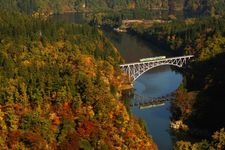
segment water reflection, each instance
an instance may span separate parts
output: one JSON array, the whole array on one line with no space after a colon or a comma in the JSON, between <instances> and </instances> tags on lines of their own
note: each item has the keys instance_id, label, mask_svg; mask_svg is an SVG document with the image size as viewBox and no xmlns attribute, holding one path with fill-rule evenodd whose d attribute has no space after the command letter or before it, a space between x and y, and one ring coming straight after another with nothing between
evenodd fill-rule
<instances>
[{"instance_id":1,"label":"water reflection","mask_svg":"<svg viewBox=\"0 0 225 150\"><path fill-rule=\"evenodd\" d=\"M150 57L162 55L170 56L170 53L163 51L147 42L143 40L142 40L136 36L130 34L124 33L117 33L113 31L106 29L105 30L105 34L112 40L114 44L118 49L123 57L127 63L137 61L139 61L140 58Z\"/></svg>"},{"instance_id":2,"label":"water reflection","mask_svg":"<svg viewBox=\"0 0 225 150\"><path fill-rule=\"evenodd\" d=\"M182 75L171 70L169 66L165 66L163 67L155 68L142 75L135 83L135 88L137 93L147 97L159 97L164 96L176 90L182 81ZM147 125L147 129L148 131L152 136L154 140L157 144L160 150L165 150L172 149L173 144L172 143L172 138L170 134L169 133L170 111L169 112L170 103L166 101L165 105L153 108L145 109L141 109L141 110L137 107L132 108L132 112L137 116L144 119L146 121Z\"/></svg>"},{"instance_id":3,"label":"water reflection","mask_svg":"<svg viewBox=\"0 0 225 150\"><path fill-rule=\"evenodd\" d=\"M136 80L135 85L135 89L136 89L138 93L140 93L149 97L157 97L164 96L172 92L177 89L177 88L180 84L182 81L182 75L171 70L172 69L168 66L160 66L162 67L155 68L145 73L139 78Z\"/></svg>"},{"instance_id":4,"label":"water reflection","mask_svg":"<svg viewBox=\"0 0 225 150\"><path fill-rule=\"evenodd\" d=\"M169 126L168 121L170 117L169 106L170 108L170 104L169 102L165 102L167 103L163 106L147 109L143 109L141 110L137 107L132 108L132 114L133 112L136 116L141 118L145 120L147 125L147 130L152 136L154 140L158 146L159 150L171 150L172 148L172 138L170 134L169 133Z\"/></svg>"},{"instance_id":5,"label":"water reflection","mask_svg":"<svg viewBox=\"0 0 225 150\"><path fill-rule=\"evenodd\" d=\"M152 69L145 73L136 80L134 84L135 91L140 95L148 97L159 97L164 96L176 90L182 81L182 75L174 71L168 66L162 66ZM173 146L172 142L172 138L169 132L170 115L171 115L169 110L170 106L170 102L166 102L165 105L159 107L144 109L139 109L138 107L134 107L131 109L132 113L141 118L145 120L147 125L147 130L152 136L154 140L158 146L160 150L170 150ZM123 57L127 63L132 62L139 61L140 58L157 56L164 55L168 57L171 55L166 52L135 36L125 33L116 33L112 31L107 31L106 29L105 33L111 40L118 49Z\"/></svg>"},{"instance_id":6,"label":"water reflection","mask_svg":"<svg viewBox=\"0 0 225 150\"><path fill-rule=\"evenodd\" d=\"M167 66L163 67L158 67L151 70L147 72L137 79L134 85L137 92L142 95L148 97L160 97L168 94L172 92L177 89L180 84L182 80L182 75L171 70L171 68ZM160 150L168 150L172 149L172 139L169 133L170 111L169 112L170 103L166 102L165 106L155 107L157 108L144 109L140 110L139 108L135 107L131 110L135 115L145 120L147 124L147 130L152 136L154 140L157 144ZM170 54L141 39L136 36L131 35L126 33L117 33L111 30L106 29L105 32L106 36L110 39L120 52L123 57L127 63L132 62L139 61L140 58L157 56L161 55L170 56ZM53 20L81 23L85 23L84 17L85 18L84 14L74 13L66 14L53 16Z\"/></svg>"}]
</instances>

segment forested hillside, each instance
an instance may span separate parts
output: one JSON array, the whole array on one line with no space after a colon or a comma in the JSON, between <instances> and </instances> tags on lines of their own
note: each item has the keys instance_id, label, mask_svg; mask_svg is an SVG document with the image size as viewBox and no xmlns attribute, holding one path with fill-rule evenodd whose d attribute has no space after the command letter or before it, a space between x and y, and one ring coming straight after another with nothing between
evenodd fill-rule
<instances>
[{"instance_id":1,"label":"forested hillside","mask_svg":"<svg viewBox=\"0 0 225 150\"><path fill-rule=\"evenodd\" d=\"M225 4L224 0L125 0L69 0L10 0L6 2L5 0L0 0L0 8L17 9L24 12L28 13L39 12L43 12L48 14L53 13L60 13L74 11L98 11L113 10L115 11L127 9L138 9L161 10L169 10L173 11L176 10L180 10L180 11L184 10L191 14L205 15L209 15L224 14L224 8Z\"/></svg>"},{"instance_id":2,"label":"forested hillside","mask_svg":"<svg viewBox=\"0 0 225 150\"><path fill-rule=\"evenodd\" d=\"M225 143L224 136L225 118L223 117L225 104L224 96L225 78L225 19L224 15L225 1L221 0L119 0L7 0L0 0L0 95L0 149L121 149L157 149L152 140L147 134L141 121L131 116L126 109L123 103L119 98L122 87L125 83L126 77L120 70L117 65L123 61L117 51L100 30L86 25L80 25L55 22L39 16L47 16L51 14L78 11L84 12L97 11L104 11L135 10L139 13L140 9L150 10L157 9L174 11L175 10L187 11L200 16L214 16L196 19L187 19L183 21L176 20L163 24L156 24L148 28L141 26L133 26L130 30L176 54L195 54L195 60L184 72L186 76L184 84L177 90L176 98L172 103L173 122L181 121L182 125L178 131L182 136L178 138L183 141L177 142L176 149L225 149ZM122 21L112 19L108 21Z\"/></svg>"},{"instance_id":3,"label":"forested hillside","mask_svg":"<svg viewBox=\"0 0 225 150\"><path fill-rule=\"evenodd\" d=\"M185 80L183 85L178 90L176 94L176 98L172 103L173 122L179 121L179 129L183 131L179 140L187 140L191 137L198 140L205 139L209 139L209 141L203 141L192 145L191 143L182 141L178 142L177 149L184 149L185 147L188 149L208 149L212 148L217 149L225 149L224 139L225 133L223 128L225 127L225 119L222 114L225 114L225 95L224 91L225 85L225 71L224 67L225 63L225 17L205 17L207 18L191 19L187 19L183 21L174 21L167 24L155 25L149 28L139 27L132 28L133 32L137 33L141 36L152 42L161 46L163 45L165 49L172 51L177 54L191 54L195 56L195 61L191 63L189 67L185 69Z\"/></svg>"},{"instance_id":4,"label":"forested hillside","mask_svg":"<svg viewBox=\"0 0 225 150\"><path fill-rule=\"evenodd\" d=\"M118 97L125 79L118 67L121 59L117 51L112 45L104 36L100 30L92 28L86 25L78 25L74 24L58 23L36 19L25 15L3 11L0 15L0 115L0 149L115 149L119 148L126 149L157 149L152 140L145 131L143 126L140 125L141 121L130 116L121 100Z\"/></svg>"},{"instance_id":5,"label":"forested hillside","mask_svg":"<svg viewBox=\"0 0 225 150\"><path fill-rule=\"evenodd\" d=\"M184 0L184 9L188 14L188 12L192 12L193 14L204 15L213 15L211 16L218 14L224 14L225 2L224 0Z\"/></svg>"}]
</instances>

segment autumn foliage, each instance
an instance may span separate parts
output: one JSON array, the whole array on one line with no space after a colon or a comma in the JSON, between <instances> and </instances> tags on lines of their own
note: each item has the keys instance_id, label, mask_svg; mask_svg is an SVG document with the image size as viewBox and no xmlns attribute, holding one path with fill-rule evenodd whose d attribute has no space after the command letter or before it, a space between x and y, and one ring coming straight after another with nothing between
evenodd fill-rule
<instances>
[{"instance_id":1,"label":"autumn foliage","mask_svg":"<svg viewBox=\"0 0 225 150\"><path fill-rule=\"evenodd\" d=\"M124 80L118 67L118 65L121 61L119 54L113 46L99 30L86 25L81 25L61 23L40 20L27 16L15 13L0 12L0 115L0 143L1 149L128 149L132 148L141 149L155 149L152 140L134 118L129 115L123 103L119 98L120 88Z\"/></svg>"}]
</instances>

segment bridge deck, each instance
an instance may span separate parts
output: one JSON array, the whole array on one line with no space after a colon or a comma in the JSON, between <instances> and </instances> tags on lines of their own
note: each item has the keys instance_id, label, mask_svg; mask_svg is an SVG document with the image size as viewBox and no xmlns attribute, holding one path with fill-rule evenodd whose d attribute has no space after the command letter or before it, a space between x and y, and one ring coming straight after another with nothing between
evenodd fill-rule
<instances>
[{"instance_id":1,"label":"bridge deck","mask_svg":"<svg viewBox=\"0 0 225 150\"><path fill-rule=\"evenodd\" d=\"M181 67L187 63L187 59L188 60L193 57L195 56L193 55L186 55L188 56L183 56L167 58L158 60L150 61L140 62L136 62L124 64L121 64L120 67L125 72L127 73L130 79L134 81L144 73L149 70L155 67L161 66L164 65L171 65L179 67Z\"/></svg>"},{"instance_id":2,"label":"bridge deck","mask_svg":"<svg viewBox=\"0 0 225 150\"><path fill-rule=\"evenodd\" d=\"M172 57L163 59L151 61L138 62L134 62L122 64L121 63L120 67L131 65L135 65L149 63L150 62L154 63L155 62L159 62L171 60L185 58L190 58L195 56L193 55L188 55L184 56Z\"/></svg>"}]
</instances>

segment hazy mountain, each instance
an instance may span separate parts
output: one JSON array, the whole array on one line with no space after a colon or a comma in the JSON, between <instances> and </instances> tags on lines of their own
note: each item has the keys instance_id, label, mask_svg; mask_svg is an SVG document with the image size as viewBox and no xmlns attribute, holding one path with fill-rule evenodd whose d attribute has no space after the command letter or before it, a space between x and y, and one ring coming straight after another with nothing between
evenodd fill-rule
<instances>
[{"instance_id":1,"label":"hazy mountain","mask_svg":"<svg viewBox=\"0 0 225 150\"><path fill-rule=\"evenodd\" d=\"M48 12L57 13L61 13L71 11L99 11L112 10L133 9L137 9L142 8L152 10L160 9L163 10L184 10L190 13L194 13L204 15L208 14L212 15L219 14L224 14L225 0L8 0L6 3L5 0L0 0L0 8L5 8L15 10L15 9L29 13L31 13L34 11Z\"/></svg>"}]
</instances>

